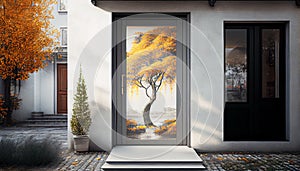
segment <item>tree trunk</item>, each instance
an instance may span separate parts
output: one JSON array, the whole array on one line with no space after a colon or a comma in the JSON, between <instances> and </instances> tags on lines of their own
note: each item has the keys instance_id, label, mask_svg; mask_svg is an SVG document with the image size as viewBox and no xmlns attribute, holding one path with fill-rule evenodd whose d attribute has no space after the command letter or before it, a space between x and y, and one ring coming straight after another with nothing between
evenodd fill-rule
<instances>
[{"instance_id":1,"label":"tree trunk","mask_svg":"<svg viewBox=\"0 0 300 171\"><path fill-rule=\"evenodd\" d=\"M150 97L150 101L145 107L143 113L143 117L145 126L149 127L154 126L155 126L151 120L150 115L150 110L152 105L156 99L156 92L157 94L155 86L151 86L152 88L152 96Z\"/></svg>"},{"instance_id":2,"label":"tree trunk","mask_svg":"<svg viewBox=\"0 0 300 171\"><path fill-rule=\"evenodd\" d=\"M150 110L152 105L154 101L150 100L150 101L145 107L143 113L143 117L145 126L149 127L151 126L155 126L151 120L150 115Z\"/></svg>"},{"instance_id":3,"label":"tree trunk","mask_svg":"<svg viewBox=\"0 0 300 171\"><path fill-rule=\"evenodd\" d=\"M6 108L6 113L7 111L5 122L6 125L10 125L12 122L12 107L11 90L11 78L6 78L4 81L4 106L2 107Z\"/></svg>"}]
</instances>

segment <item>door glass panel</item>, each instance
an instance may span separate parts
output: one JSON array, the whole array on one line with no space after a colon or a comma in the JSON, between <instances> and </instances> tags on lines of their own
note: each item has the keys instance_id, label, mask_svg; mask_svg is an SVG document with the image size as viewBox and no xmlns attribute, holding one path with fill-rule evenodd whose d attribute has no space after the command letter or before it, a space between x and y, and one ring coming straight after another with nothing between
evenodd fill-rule
<instances>
[{"instance_id":1,"label":"door glass panel","mask_svg":"<svg viewBox=\"0 0 300 171\"><path fill-rule=\"evenodd\" d=\"M262 97L265 98L279 98L279 54L280 30L278 29L263 29L262 32Z\"/></svg>"},{"instance_id":2,"label":"door glass panel","mask_svg":"<svg viewBox=\"0 0 300 171\"><path fill-rule=\"evenodd\" d=\"M127 26L126 31L126 78L126 112L126 127L127 137L131 139L146 140L153 140L176 139L176 26Z\"/></svg>"},{"instance_id":3,"label":"door glass panel","mask_svg":"<svg viewBox=\"0 0 300 171\"><path fill-rule=\"evenodd\" d=\"M225 102L247 102L247 29L225 29L225 39L226 37L225 44Z\"/></svg>"}]
</instances>

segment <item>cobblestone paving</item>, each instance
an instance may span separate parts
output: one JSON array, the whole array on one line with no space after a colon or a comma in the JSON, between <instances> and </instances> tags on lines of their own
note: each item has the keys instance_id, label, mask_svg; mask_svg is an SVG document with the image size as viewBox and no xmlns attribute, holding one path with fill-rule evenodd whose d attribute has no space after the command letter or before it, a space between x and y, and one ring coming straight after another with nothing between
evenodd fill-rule
<instances>
[{"instance_id":1,"label":"cobblestone paving","mask_svg":"<svg viewBox=\"0 0 300 171\"><path fill-rule=\"evenodd\" d=\"M78 171L76 170L85 171L102 171L101 167L105 162L106 158L108 157L108 153L104 152L100 152L80 153L74 153L72 152L68 154L70 155L65 156L64 160L57 166L55 170L62 171L67 171L71 170Z\"/></svg>"},{"instance_id":2,"label":"cobblestone paving","mask_svg":"<svg viewBox=\"0 0 300 171\"><path fill-rule=\"evenodd\" d=\"M0 129L0 139L5 136L10 137L16 137L35 136L39 138L42 138L50 135L52 138L56 139L61 142L63 146L61 156L61 160L48 166L36 168L22 168L16 167L4 168L0 168L0 171L13 170L20 171L18 170L43 171L41 170L48 171L56 170L63 171L76 170L85 171L101 171L101 167L104 163L109 153L103 152L77 153L72 152L68 152L67 147L67 132L66 128L28 128L12 127L10 128ZM265 171L284 171L289 170L296 171L300 171L300 153L247 153L244 152L240 153L199 153L200 157L203 159L205 167L209 170L242 170Z\"/></svg>"},{"instance_id":3,"label":"cobblestone paving","mask_svg":"<svg viewBox=\"0 0 300 171\"><path fill-rule=\"evenodd\" d=\"M205 154L200 154L200 157L204 160L204 164L208 170L243 170L266 171L284 171L288 170L299 171L300 169L300 153L293 153L295 154L287 153L276 153L278 154L268 153L207 153Z\"/></svg>"},{"instance_id":4,"label":"cobblestone paving","mask_svg":"<svg viewBox=\"0 0 300 171\"><path fill-rule=\"evenodd\" d=\"M300 171L300 154L293 154L289 153L279 154L255 153L205 153L203 154L199 154L202 159L204 160L204 164L207 170L221 171L228 170L235 170L240 171L240 170L263 171L285 171L289 170L294 171ZM99 171L101 166L103 165L108 155L107 153L96 153L76 154L72 153L55 169L60 170L94 170Z\"/></svg>"}]
</instances>

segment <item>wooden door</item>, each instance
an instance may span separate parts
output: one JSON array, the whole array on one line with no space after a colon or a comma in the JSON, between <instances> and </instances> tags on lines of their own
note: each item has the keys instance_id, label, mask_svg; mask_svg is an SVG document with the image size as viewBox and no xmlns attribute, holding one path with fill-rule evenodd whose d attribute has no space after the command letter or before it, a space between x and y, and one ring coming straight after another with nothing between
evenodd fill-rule
<instances>
[{"instance_id":1,"label":"wooden door","mask_svg":"<svg viewBox=\"0 0 300 171\"><path fill-rule=\"evenodd\" d=\"M67 112L67 77L67 64L58 64L57 67L57 113L60 114L66 114Z\"/></svg>"}]
</instances>

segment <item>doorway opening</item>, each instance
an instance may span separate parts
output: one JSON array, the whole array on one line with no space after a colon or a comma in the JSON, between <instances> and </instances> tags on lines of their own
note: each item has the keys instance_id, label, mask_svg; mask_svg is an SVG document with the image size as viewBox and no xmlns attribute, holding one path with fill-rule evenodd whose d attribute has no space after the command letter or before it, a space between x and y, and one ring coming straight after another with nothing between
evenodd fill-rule
<instances>
[{"instance_id":1,"label":"doorway opening","mask_svg":"<svg viewBox=\"0 0 300 171\"><path fill-rule=\"evenodd\" d=\"M57 64L57 113L60 114L67 114L68 109L67 108L67 81L67 64Z\"/></svg>"},{"instance_id":2,"label":"doorway opening","mask_svg":"<svg viewBox=\"0 0 300 171\"><path fill-rule=\"evenodd\" d=\"M189 70L190 63L189 56L189 14L185 13L171 14L143 13L137 14L113 13L113 46L112 61L113 83L112 87L113 93L113 100L112 104L113 108L113 145L189 145L189 128L190 96L189 83L190 79Z\"/></svg>"}]
</instances>

